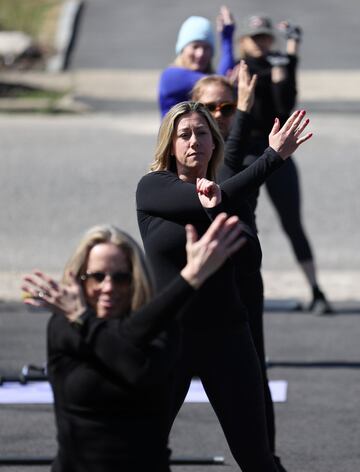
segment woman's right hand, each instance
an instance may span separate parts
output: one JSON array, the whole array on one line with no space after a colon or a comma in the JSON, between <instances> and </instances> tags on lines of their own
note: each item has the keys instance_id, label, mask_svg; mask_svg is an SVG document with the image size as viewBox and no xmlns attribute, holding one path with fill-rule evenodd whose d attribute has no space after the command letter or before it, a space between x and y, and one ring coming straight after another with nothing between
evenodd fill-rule
<instances>
[{"instance_id":1,"label":"woman's right hand","mask_svg":"<svg viewBox=\"0 0 360 472\"><path fill-rule=\"evenodd\" d=\"M70 274L70 284L66 285L57 282L50 276L36 269L33 273L25 275L23 278L22 291L23 289L23 299L25 304L40 308L46 308L55 313L64 315L70 322L74 322L86 309L86 305L82 289L80 285L72 274Z\"/></svg>"},{"instance_id":2,"label":"woman's right hand","mask_svg":"<svg viewBox=\"0 0 360 472\"><path fill-rule=\"evenodd\" d=\"M218 184L205 178L197 178L196 185L196 190L202 206L206 208L213 208L221 203L221 190Z\"/></svg>"},{"instance_id":3,"label":"woman's right hand","mask_svg":"<svg viewBox=\"0 0 360 472\"><path fill-rule=\"evenodd\" d=\"M305 110L297 110L292 114L280 129L280 122L278 118L276 118L272 129L269 135L269 146L277 152L284 161L303 143L311 138L313 134L312 133L308 133L303 136L301 136L303 132L309 123L309 119L304 119L306 113Z\"/></svg>"},{"instance_id":4,"label":"woman's right hand","mask_svg":"<svg viewBox=\"0 0 360 472\"><path fill-rule=\"evenodd\" d=\"M249 113L254 103L255 95L255 88L257 79L257 75L255 74L251 77L249 72L248 67L244 60L241 60L239 66L237 80L238 97L237 102L237 108L242 111Z\"/></svg>"},{"instance_id":5,"label":"woman's right hand","mask_svg":"<svg viewBox=\"0 0 360 472\"><path fill-rule=\"evenodd\" d=\"M220 213L215 219L209 227L205 234L199 239L195 228L191 225L186 225L186 243L187 263L181 273L184 279L195 288L199 288L207 278L217 271L226 260L230 256L241 248L246 242L246 238L241 236L241 225L237 216L228 217L227 213Z\"/></svg>"}]
</instances>

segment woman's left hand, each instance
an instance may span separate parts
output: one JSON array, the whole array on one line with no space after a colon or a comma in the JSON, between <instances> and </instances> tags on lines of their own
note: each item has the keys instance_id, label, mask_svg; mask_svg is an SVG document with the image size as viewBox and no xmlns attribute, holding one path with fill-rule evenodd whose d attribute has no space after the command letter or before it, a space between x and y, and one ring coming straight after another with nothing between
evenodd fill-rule
<instances>
[{"instance_id":1,"label":"woman's left hand","mask_svg":"<svg viewBox=\"0 0 360 472\"><path fill-rule=\"evenodd\" d=\"M221 203L221 191L220 187L216 183L205 178L198 178L196 184L196 190L201 203L203 207L208 208L213 208Z\"/></svg>"},{"instance_id":2,"label":"woman's left hand","mask_svg":"<svg viewBox=\"0 0 360 472\"><path fill-rule=\"evenodd\" d=\"M310 119L304 119L306 113L305 110L296 110L280 129L280 122L278 118L275 119L274 125L269 135L269 146L277 152L284 161L303 143L312 137L312 132L301 135L309 123Z\"/></svg>"},{"instance_id":3,"label":"woman's left hand","mask_svg":"<svg viewBox=\"0 0 360 472\"><path fill-rule=\"evenodd\" d=\"M80 285L72 274L70 274L71 283L66 285L56 282L52 277L40 271L36 270L32 274L24 275L22 287L23 293L24 303L36 307L44 307L55 313L62 314L71 322L75 321L86 309L86 305L82 289Z\"/></svg>"},{"instance_id":4,"label":"woman's left hand","mask_svg":"<svg viewBox=\"0 0 360 472\"><path fill-rule=\"evenodd\" d=\"M232 14L229 8L228 7L223 5L222 7L221 5L220 11L216 19L216 21L217 31L221 34L225 27L229 25L234 27L235 26L235 22Z\"/></svg>"},{"instance_id":5,"label":"woman's left hand","mask_svg":"<svg viewBox=\"0 0 360 472\"><path fill-rule=\"evenodd\" d=\"M242 111L249 113L254 103L255 95L255 88L257 80L257 75L255 74L251 77L248 67L244 60L241 60L239 65L237 79L238 98L237 99L237 108Z\"/></svg>"},{"instance_id":6,"label":"woman's left hand","mask_svg":"<svg viewBox=\"0 0 360 472\"><path fill-rule=\"evenodd\" d=\"M185 280L196 289L200 287L208 277L215 273L228 258L242 247L246 242L246 238L241 235L242 231L242 226L239 221L238 217L234 215L230 217L224 213L220 213L216 217L202 237L199 239L194 225L186 225L186 242L187 264L181 272L181 274Z\"/></svg>"}]
</instances>

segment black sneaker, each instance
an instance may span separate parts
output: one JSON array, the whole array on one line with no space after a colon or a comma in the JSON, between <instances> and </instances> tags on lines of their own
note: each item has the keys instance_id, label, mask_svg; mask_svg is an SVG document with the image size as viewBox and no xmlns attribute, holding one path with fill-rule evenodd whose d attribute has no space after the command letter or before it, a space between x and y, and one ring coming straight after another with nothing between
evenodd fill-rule
<instances>
[{"instance_id":1,"label":"black sneaker","mask_svg":"<svg viewBox=\"0 0 360 472\"><path fill-rule=\"evenodd\" d=\"M334 314L334 311L331 305L326 298L324 294L319 288L315 287L314 289L313 287L313 298L308 308L308 310L312 312L317 315L323 315Z\"/></svg>"}]
</instances>

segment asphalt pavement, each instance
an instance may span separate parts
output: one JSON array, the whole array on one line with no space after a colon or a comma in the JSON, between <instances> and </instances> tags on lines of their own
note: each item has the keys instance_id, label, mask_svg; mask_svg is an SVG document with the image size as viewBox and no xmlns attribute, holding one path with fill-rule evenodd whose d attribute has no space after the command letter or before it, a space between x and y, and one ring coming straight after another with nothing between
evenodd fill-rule
<instances>
[{"instance_id":1,"label":"asphalt pavement","mask_svg":"<svg viewBox=\"0 0 360 472\"><path fill-rule=\"evenodd\" d=\"M219 0L206 0L171 2L160 0L138 0L134 2L120 2L116 0L86 0L84 12L80 25L80 33L71 63L72 67L79 69L160 69L174 59L174 47L178 30L182 22L190 15L202 15L214 21L223 2ZM285 19L290 19L300 25L304 31L304 39L302 47L302 67L307 70L357 70L360 63L360 51L356 46L358 42L358 19L360 12L360 4L355 0L347 0L340 2L324 0L295 2L287 2L275 0L270 3L263 0L244 0L240 3L235 0L225 2L233 13L238 26L237 30L239 34L244 17L256 13L264 13L270 16L275 23Z\"/></svg>"},{"instance_id":2,"label":"asphalt pavement","mask_svg":"<svg viewBox=\"0 0 360 472\"><path fill-rule=\"evenodd\" d=\"M280 311L268 311L265 315L266 341L270 367L268 373L271 380L288 380L288 395L286 403L276 403L278 451L290 472L329 472L354 472L359 470L360 461L359 444L359 428L360 386L359 379L360 359L358 341L360 335L359 310L343 304L341 312L331 317L318 317L302 312ZM56 452L55 431L51 405L0 405L1 440L0 449L0 467L5 472L41 472L49 466L1 465L5 458L29 459L51 458ZM171 437L171 444L174 456L178 458L197 459L221 456L225 457L225 465L173 466L174 472L230 472L238 470L234 462L216 418L209 404L186 403L183 407L176 421ZM24 363L42 366L45 358L45 333L48 314L31 312L19 303L0 303L1 344L0 349L0 373L4 376L18 376Z\"/></svg>"},{"instance_id":3,"label":"asphalt pavement","mask_svg":"<svg viewBox=\"0 0 360 472\"><path fill-rule=\"evenodd\" d=\"M45 337L48 314L28 311L20 302L20 274L37 266L58 275L68 255L84 230L94 224L107 221L117 224L139 239L135 216L134 190L138 180L147 170L154 149L159 118L156 106L156 84L160 69L173 59L171 49L179 23L191 13L214 17L221 3L203 1L172 4L160 0L125 3L114 0L87 0L70 69L67 73L42 76L28 74L24 80L70 88L78 102L84 105L81 114L52 116L28 115L0 116L2 155L0 162L0 376L17 375L24 364L42 365L45 359ZM309 299L309 293L264 192L257 211L264 257L263 263L267 304L265 327L270 379L288 380L288 401L276 405L278 451L288 472L356 472L360 470L360 346L360 255L358 248L360 215L358 182L359 168L360 51L348 45L355 45L360 4L352 0L341 3L320 1L315 4L307 0L299 4L272 1L270 12L275 19L290 18L299 20L305 31L300 79L300 97L310 114L314 138L295 157L301 173L304 218L315 252L321 281L336 309L335 315L318 317L305 311L292 310L298 301L305 306ZM55 431L52 409L49 405L0 405L0 467L5 472L43 472L49 466L1 465L1 459L8 457L51 457L56 450ZM185 404L176 420L170 442L177 457L200 457L225 456L225 466L173 466L174 472L233 472L238 471L216 418L209 404ZM236 19L255 10L269 12L269 6L263 1L244 1L240 7L235 1L227 3L236 13Z\"/></svg>"}]
</instances>

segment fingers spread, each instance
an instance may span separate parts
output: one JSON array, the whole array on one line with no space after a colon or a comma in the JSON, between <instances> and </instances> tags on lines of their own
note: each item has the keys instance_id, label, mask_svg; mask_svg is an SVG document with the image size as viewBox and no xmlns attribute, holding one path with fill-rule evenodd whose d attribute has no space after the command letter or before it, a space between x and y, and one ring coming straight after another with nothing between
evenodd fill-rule
<instances>
[{"instance_id":1,"label":"fingers spread","mask_svg":"<svg viewBox=\"0 0 360 472\"><path fill-rule=\"evenodd\" d=\"M228 247L228 254L229 256L235 253L247 243L247 238L245 237L241 237L237 239Z\"/></svg>"},{"instance_id":2,"label":"fingers spread","mask_svg":"<svg viewBox=\"0 0 360 472\"><path fill-rule=\"evenodd\" d=\"M299 112L293 121L291 125L290 130L295 134L301 124L306 112L305 110L300 110Z\"/></svg>"},{"instance_id":3,"label":"fingers spread","mask_svg":"<svg viewBox=\"0 0 360 472\"><path fill-rule=\"evenodd\" d=\"M251 79L250 84L250 88L253 89L255 88L258 76L256 75L258 74L254 74Z\"/></svg>"},{"instance_id":4,"label":"fingers spread","mask_svg":"<svg viewBox=\"0 0 360 472\"><path fill-rule=\"evenodd\" d=\"M225 213L219 213L221 214L217 215L213 222L211 224L206 232L203 237L205 237L210 241L214 239L222 229L224 224L227 219L227 214Z\"/></svg>"},{"instance_id":5,"label":"fingers spread","mask_svg":"<svg viewBox=\"0 0 360 472\"><path fill-rule=\"evenodd\" d=\"M292 114L285 123L283 127L284 130L286 131L290 130L294 122L299 115L300 114L300 110L296 110L296 111L292 113Z\"/></svg>"},{"instance_id":6,"label":"fingers spread","mask_svg":"<svg viewBox=\"0 0 360 472\"><path fill-rule=\"evenodd\" d=\"M270 136L272 136L278 132L280 128L280 123L278 118L275 118L274 124L270 133Z\"/></svg>"},{"instance_id":7,"label":"fingers spread","mask_svg":"<svg viewBox=\"0 0 360 472\"><path fill-rule=\"evenodd\" d=\"M196 230L194 226L190 224L188 224L185 226L186 234L186 238L187 244L191 244L196 242L198 238Z\"/></svg>"},{"instance_id":8,"label":"fingers spread","mask_svg":"<svg viewBox=\"0 0 360 472\"><path fill-rule=\"evenodd\" d=\"M296 137L300 136L309 123L310 121L308 118L301 123L300 124L295 131L294 134Z\"/></svg>"},{"instance_id":9,"label":"fingers spread","mask_svg":"<svg viewBox=\"0 0 360 472\"><path fill-rule=\"evenodd\" d=\"M310 139L313 135L313 134L314 133L310 132L308 133L304 136L300 138L295 142L299 145Z\"/></svg>"}]
</instances>

